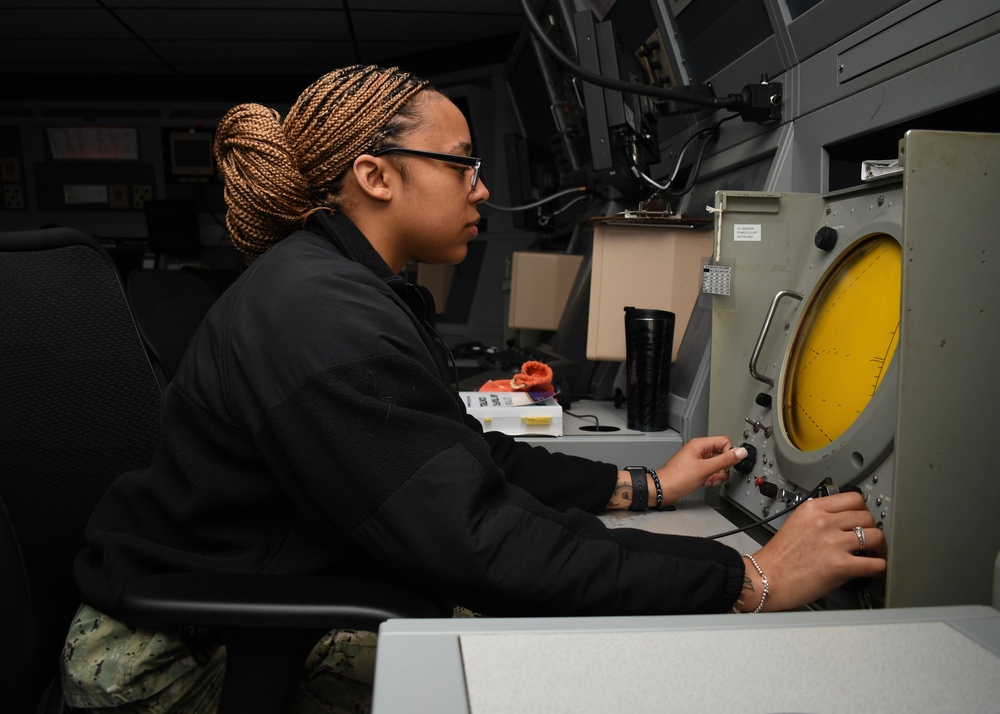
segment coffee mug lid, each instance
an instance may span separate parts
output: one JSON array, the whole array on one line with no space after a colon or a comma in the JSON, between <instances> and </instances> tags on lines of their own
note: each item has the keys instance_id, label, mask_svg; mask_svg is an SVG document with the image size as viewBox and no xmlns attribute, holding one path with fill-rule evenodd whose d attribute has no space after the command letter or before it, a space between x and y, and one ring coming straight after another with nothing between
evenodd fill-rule
<instances>
[{"instance_id":1,"label":"coffee mug lid","mask_svg":"<svg viewBox=\"0 0 1000 714\"><path fill-rule=\"evenodd\" d=\"M651 309L637 308L630 306L625 306L626 319L671 319L675 317L673 312L657 309Z\"/></svg>"}]
</instances>

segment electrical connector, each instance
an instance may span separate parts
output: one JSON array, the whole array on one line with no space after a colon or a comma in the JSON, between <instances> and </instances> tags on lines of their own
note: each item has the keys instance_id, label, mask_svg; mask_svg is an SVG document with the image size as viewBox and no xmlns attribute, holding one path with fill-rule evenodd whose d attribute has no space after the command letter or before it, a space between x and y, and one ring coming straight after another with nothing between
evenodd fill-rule
<instances>
[{"instance_id":1,"label":"electrical connector","mask_svg":"<svg viewBox=\"0 0 1000 714\"><path fill-rule=\"evenodd\" d=\"M760 124L768 124L777 122L781 120L782 86L780 82L769 82L765 80L758 84L745 85L741 94L729 94L730 109L739 114L744 122L754 122Z\"/></svg>"}]
</instances>

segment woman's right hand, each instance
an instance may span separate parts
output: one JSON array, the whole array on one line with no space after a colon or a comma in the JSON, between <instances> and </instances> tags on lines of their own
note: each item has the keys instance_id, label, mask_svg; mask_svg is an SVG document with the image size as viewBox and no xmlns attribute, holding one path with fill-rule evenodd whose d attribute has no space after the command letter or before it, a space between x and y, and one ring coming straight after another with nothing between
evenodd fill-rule
<instances>
[{"instance_id":1,"label":"woman's right hand","mask_svg":"<svg viewBox=\"0 0 1000 714\"><path fill-rule=\"evenodd\" d=\"M874 519L859 493L847 492L809 500L798 506L767 544L753 556L768 581L768 595L763 611L788 610L803 606L852 579L878 576L886 571L886 542L883 532L875 526ZM744 558L746 565L744 587L736 606L739 611L753 611L759 603L763 592L761 579L755 568ZM854 529L862 527L865 546L863 554L857 554L860 549L860 538Z\"/></svg>"}]
</instances>

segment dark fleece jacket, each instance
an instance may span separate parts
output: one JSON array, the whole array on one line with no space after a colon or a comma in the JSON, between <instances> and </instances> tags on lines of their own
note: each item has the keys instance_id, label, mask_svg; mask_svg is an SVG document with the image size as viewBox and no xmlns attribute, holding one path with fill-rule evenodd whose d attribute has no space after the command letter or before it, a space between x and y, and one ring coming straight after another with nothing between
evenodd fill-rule
<instances>
[{"instance_id":1,"label":"dark fleece jacket","mask_svg":"<svg viewBox=\"0 0 1000 714\"><path fill-rule=\"evenodd\" d=\"M257 260L220 299L203 322L162 402L162 441L151 467L120 476L97 508L87 529L87 548L76 561L76 576L86 601L113 615L123 585L144 574L184 571L311 574L335 572L403 580L479 612L499 616L664 614L726 611L740 592L744 566L736 551L712 541L605 527L593 514L603 509L615 484L617 467L531 447L498 433L484 434L459 401L428 318L434 316L420 291L392 273L357 228L343 216L320 214Z\"/></svg>"}]
</instances>

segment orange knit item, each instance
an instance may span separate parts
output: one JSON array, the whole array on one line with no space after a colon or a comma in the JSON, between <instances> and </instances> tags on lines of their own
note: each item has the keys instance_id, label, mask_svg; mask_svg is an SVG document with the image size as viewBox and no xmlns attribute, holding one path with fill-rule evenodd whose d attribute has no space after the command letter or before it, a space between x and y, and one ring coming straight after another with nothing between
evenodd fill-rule
<instances>
[{"instance_id":1,"label":"orange knit item","mask_svg":"<svg viewBox=\"0 0 1000 714\"><path fill-rule=\"evenodd\" d=\"M497 380L489 380L480 387L479 391L489 392L510 391L541 392L554 392L553 381L553 370L545 363L534 361L527 361L522 364L521 371L514 375L509 381Z\"/></svg>"}]
</instances>

